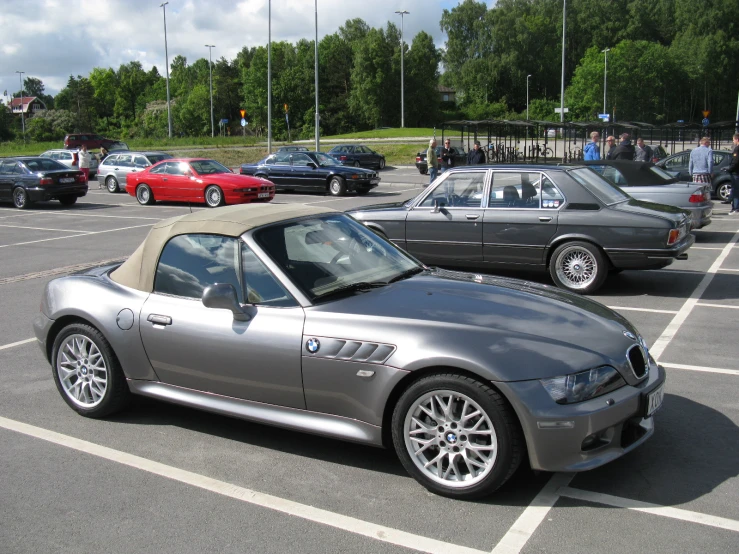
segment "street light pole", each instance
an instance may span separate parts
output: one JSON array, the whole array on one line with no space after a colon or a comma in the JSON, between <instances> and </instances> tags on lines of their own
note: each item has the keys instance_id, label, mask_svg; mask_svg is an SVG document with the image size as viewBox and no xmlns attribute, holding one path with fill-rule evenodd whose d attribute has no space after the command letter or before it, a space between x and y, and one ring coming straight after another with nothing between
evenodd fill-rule
<instances>
[{"instance_id":1,"label":"street light pole","mask_svg":"<svg viewBox=\"0 0 739 554\"><path fill-rule=\"evenodd\" d=\"M166 80L167 109L168 117L168 134L169 138L172 138L173 132L172 126L171 109L170 99L169 76L168 50L167 43L166 20L166 5L170 2L166 1L159 6L163 8L164 27L165 49L165 58Z\"/></svg>"},{"instance_id":2,"label":"street light pole","mask_svg":"<svg viewBox=\"0 0 739 554\"><path fill-rule=\"evenodd\" d=\"M410 13L409 11L403 10L401 11L395 11L395 13L401 15L401 128L404 128L404 16Z\"/></svg>"},{"instance_id":3,"label":"street light pole","mask_svg":"<svg viewBox=\"0 0 739 554\"><path fill-rule=\"evenodd\" d=\"M209 48L209 63L210 85L210 111L211 123L212 137L214 137L214 123L213 100L212 73L212 49L216 45L206 45L204 46Z\"/></svg>"},{"instance_id":4,"label":"street light pole","mask_svg":"<svg viewBox=\"0 0 739 554\"><path fill-rule=\"evenodd\" d=\"M529 78L533 75L529 74L526 79L526 115L527 115L526 119L529 120Z\"/></svg>"},{"instance_id":5,"label":"street light pole","mask_svg":"<svg viewBox=\"0 0 739 554\"><path fill-rule=\"evenodd\" d=\"M561 72L561 96L560 117L560 121L563 122L564 120L564 97L565 65L565 48L566 26L566 0L563 0L563 24L562 49Z\"/></svg>"},{"instance_id":6,"label":"street light pole","mask_svg":"<svg viewBox=\"0 0 739 554\"><path fill-rule=\"evenodd\" d=\"M267 70L268 88L268 106L267 104L268 112L268 127L267 131L268 137L268 153L271 154L272 148L272 133L271 100L271 0L269 0L268 3L268 66Z\"/></svg>"},{"instance_id":7,"label":"street light pole","mask_svg":"<svg viewBox=\"0 0 739 554\"><path fill-rule=\"evenodd\" d=\"M607 54L610 50L610 48L606 48L602 51L605 55L604 78L604 95L603 114L607 114L606 94L607 92Z\"/></svg>"},{"instance_id":8,"label":"street light pole","mask_svg":"<svg viewBox=\"0 0 739 554\"><path fill-rule=\"evenodd\" d=\"M23 107L24 101L22 75L26 72L20 71L16 71L19 75L20 88L21 96L21 103L20 110L21 108L22 126L22 131L25 141L25 131L24 116Z\"/></svg>"},{"instance_id":9,"label":"street light pole","mask_svg":"<svg viewBox=\"0 0 739 554\"><path fill-rule=\"evenodd\" d=\"M317 5L317 0L315 0L315 55L314 53L315 63L314 69L315 77L315 151L318 152L320 148L320 133L319 124L320 120L319 111L319 92L318 69L318 28Z\"/></svg>"}]
</instances>

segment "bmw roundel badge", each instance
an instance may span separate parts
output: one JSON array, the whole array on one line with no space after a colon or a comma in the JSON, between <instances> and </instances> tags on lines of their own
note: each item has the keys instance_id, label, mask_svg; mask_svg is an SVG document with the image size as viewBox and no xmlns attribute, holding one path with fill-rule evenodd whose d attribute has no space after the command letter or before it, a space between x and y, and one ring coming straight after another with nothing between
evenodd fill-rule
<instances>
[{"instance_id":1,"label":"bmw roundel badge","mask_svg":"<svg viewBox=\"0 0 739 554\"><path fill-rule=\"evenodd\" d=\"M310 338L306 343L306 348L308 352L315 354L320 348L320 344L319 340L315 338Z\"/></svg>"},{"instance_id":2,"label":"bmw roundel badge","mask_svg":"<svg viewBox=\"0 0 739 554\"><path fill-rule=\"evenodd\" d=\"M637 340L637 337L632 333L630 331L624 330L623 333L626 337L635 341Z\"/></svg>"}]
</instances>

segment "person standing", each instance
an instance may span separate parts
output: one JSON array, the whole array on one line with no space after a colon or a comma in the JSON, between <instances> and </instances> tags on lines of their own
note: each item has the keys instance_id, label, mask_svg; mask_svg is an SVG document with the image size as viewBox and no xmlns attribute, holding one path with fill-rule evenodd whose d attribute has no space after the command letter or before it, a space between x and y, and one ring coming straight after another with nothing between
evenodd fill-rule
<instances>
[{"instance_id":1,"label":"person standing","mask_svg":"<svg viewBox=\"0 0 739 554\"><path fill-rule=\"evenodd\" d=\"M710 137L702 137L699 142L699 146L691 151L689 162L689 172L692 177L694 183L710 184L712 180L713 168L713 151L710 147Z\"/></svg>"},{"instance_id":2,"label":"person standing","mask_svg":"<svg viewBox=\"0 0 739 554\"><path fill-rule=\"evenodd\" d=\"M596 130L590 133L591 141L585 146L584 151L584 161L600 160L600 148L598 142L600 139L600 135Z\"/></svg>"},{"instance_id":3,"label":"person standing","mask_svg":"<svg viewBox=\"0 0 739 554\"><path fill-rule=\"evenodd\" d=\"M433 183L437 176L439 167L439 162L437 158L436 149L437 144L435 139L431 138L429 142L429 147L426 154L427 165L430 178L429 183Z\"/></svg>"},{"instance_id":4,"label":"person standing","mask_svg":"<svg viewBox=\"0 0 739 554\"><path fill-rule=\"evenodd\" d=\"M608 136L606 140L606 147L608 148L608 152L606 154L605 159L612 159L612 157L613 153L616 148L615 141L615 137L613 136Z\"/></svg>"},{"instance_id":5,"label":"person standing","mask_svg":"<svg viewBox=\"0 0 739 554\"><path fill-rule=\"evenodd\" d=\"M635 150L634 146L630 140L630 136L627 132L620 135L621 143L610 153L610 159L615 160L619 159L626 160L634 160Z\"/></svg>"},{"instance_id":6,"label":"person standing","mask_svg":"<svg viewBox=\"0 0 739 554\"><path fill-rule=\"evenodd\" d=\"M470 165L482 164L486 163L485 154L481 148L481 144L479 140L475 140L474 143L473 148L468 154L467 164Z\"/></svg>"},{"instance_id":7,"label":"person standing","mask_svg":"<svg viewBox=\"0 0 739 554\"><path fill-rule=\"evenodd\" d=\"M451 145L450 139L445 139L444 146L441 151L441 161L440 174L447 170L453 168L454 164L454 157L457 153L455 149Z\"/></svg>"},{"instance_id":8,"label":"person standing","mask_svg":"<svg viewBox=\"0 0 739 554\"><path fill-rule=\"evenodd\" d=\"M731 162L725 170L730 174L732 181L732 186L730 198L732 208L729 214L732 215L739 213L739 133L733 134L733 140L734 148L732 152Z\"/></svg>"},{"instance_id":9,"label":"person standing","mask_svg":"<svg viewBox=\"0 0 739 554\"><path fill-rule=\"evenodd\" d=\"M91 160L91 156L88 151L86 145L83 144L79 150L79 166L80 170L84 173L86 181L89 181L89 173Z\"/></svg>"},{"instance_id":10,"label":"person standing","mask_svg":"<svg viewBox=\"0 0 739 554\"><path fill-rule=\"evenodd\" d=\"M634 160L642 162L651 162L652 160L653 152L651 147L645 144L643 138L639 137L637 141L635 152L635 156Z\"/></svg>"}]
</instances>

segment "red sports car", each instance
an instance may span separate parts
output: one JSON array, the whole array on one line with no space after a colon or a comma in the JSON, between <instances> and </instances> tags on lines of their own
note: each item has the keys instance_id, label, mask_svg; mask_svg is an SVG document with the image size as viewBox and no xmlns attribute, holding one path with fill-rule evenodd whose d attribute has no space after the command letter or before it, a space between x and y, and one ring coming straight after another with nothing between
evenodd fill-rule
<instances>
[{"instance_id":1,"label":"red sports car","mask_svg":"<svg viewBox=\"0 0 739 554\"><path fill-rule=\"evenodd\" d=\"M164 160L139 172L129 173L126 178L126 191L137 199L141 205L152 205L155 201L204 202L212 208L226 204L236 204L256 202L270 202L275 196L275 185L271 181L261 178L237 174L218 162L210 159L193 158Z\"/></svg>"}]
</instances>

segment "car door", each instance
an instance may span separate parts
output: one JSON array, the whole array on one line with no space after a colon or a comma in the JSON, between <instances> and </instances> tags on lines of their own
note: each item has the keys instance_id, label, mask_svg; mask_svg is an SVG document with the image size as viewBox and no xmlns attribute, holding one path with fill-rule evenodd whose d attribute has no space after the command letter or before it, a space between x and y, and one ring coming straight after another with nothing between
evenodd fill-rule
<instances>
[{"instance_id":1,"label":"car door","mask_svg":"<svg viewBox=\"0 0 739 554\"><path fill-rule=\"evenodd\" d=\"M438 182L417 205L410 210L406 219L406 242L407 250L426 263L442 265L475 265L483 260L482 249L482 238L485 190L487 175L487 170L447 173L445 178Z\"/></svg>"},{"instance_id":2,"label":"car door","mask_svg":"<svg viewBox=\"0 0 739 554\"><path fill-rule=\"evenodd\" d=\"M165 188L169 198L179 201L203 201L202 195L198 196L197 191L201 187L197 186L197 182L192 176L192 171L188 164L184 162L167 162L166 175L162 176L165 183Z\"/></svg>"},{"instance_id":3,"label":"car door","mask_svg":"<svg viewBox=\"0 0 739 554\"><path fill-rule=\"evenodd\" d=\"M14 160L5 160L0 162L0 200L5 201L10 201L12 198L12 191L14 180L14 170L18 163Z\"/></svg>"},{"instance_id":4,"label":"car door","mask_svg":"<svg viewBox=\"0 0 739 554\"><path fill-rule=\"evenodd\" d=\"M545 249L556 232L558 220L558 210L564 203L564 198L548 177L541 172L519 170L496 170L492 172L489 197L483 220L483 258L486 263L499 264L522 264L536 266L544 263Z\"/></svg>"},{"instance_id":5,"label":"car door","mask_svg":"<svg viewBox=\"0 0 739 554\"><path fill-rule=\"evenodd\" d=\"M688 171L689 167L689 152L685 153L679 154L665 161L663 168L676 175L679 180L693 180Z\"/></svg>"},{"instance_id":6,"label":"car door","mask_svg":"<svg viewBox=\"0 0 739 554\"><path fill-rule=\"evenodd\" d=\"M165 162L153 167L145 176L145 180L141 181L147 183L152 190L155 199L162 200L168 198L170 194L168 187L168 180L167 167L170 162Z\"/></svg>"},{"instance_id":7,"label":"car door","mask_svg":"<svg viewBox=\"0 0 739 554\"><path fill-rule=\"evenodd\" d=\"M291 182L295 185L302 189L313 188L319 185L322 181L320 176L321 172L318 170L316 162L310 157L303 153L296 152L291 154L292 173Z\"/></svg>"},{"instance_id":8,"label":"car door","mask_svg":"<svg viewBox=\"0 0 739 554\"><path fill-rule=\"evenodd\" d=\"M301 351L304 311L285 290L241 239L216 235L191 234L174 237L165 245L158 263L153 291L142 307L140 318L140 331L143 343L153 368L164 383L219 395L270 404L305 409L301 368ZM230 310L206 308L201 301L203 288L216 283L230 284L236 289L240 304L249 317L249 321L237 321Z\"/></svg>"},{"instance_id":9,"label":"car door","mask_svg":"<svg viewBox=\"0 0 739 554\"><path fill-rule=\"evenodd\" d=\"M268 171L268 178L277 186L275 188L294 187L291 163L291 152L278 152L264 160Z\"/></svg>"},{"instance_id":10,"label":"car door","mask_svg":"<svg viewBox=\"0 0 739 554\"><path fill-rule=\"evenodd\" d=\"M129 154L120 154L115 161L115 165L113 166L112 170L116 178L119 183L125 183L127 175L133 170L133 156Z\"/></svg>"}]
</instances>

